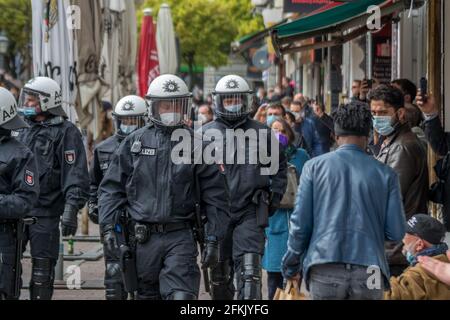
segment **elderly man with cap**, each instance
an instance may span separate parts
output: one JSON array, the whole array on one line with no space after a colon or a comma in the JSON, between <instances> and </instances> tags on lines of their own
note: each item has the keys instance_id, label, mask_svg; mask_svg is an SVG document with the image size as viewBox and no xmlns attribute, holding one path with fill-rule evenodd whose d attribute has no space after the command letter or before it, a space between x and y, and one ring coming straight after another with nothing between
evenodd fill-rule
<instances>
[{"instance_id":1,"label":"elderly man with cap","mask_svg":"<svg viewBox=\"0 0 450 320\"><path fill-rule=\"evenodd\" d=\"M392 277L390 281L391 287L391 291L386 293L385 298L393 300L446 300L450 299L450 286L440 281L435 277L426 272L424 268L418 264L419 257L432 257L443 262L449 262L446 252L449 248L443 241L445 237L445 226L437 220L429 216L423 214L419 214L412 217L408 222L406 228L406 234L403 240L404 246L403 252L407 259L410 265L399 277Z\"/></svg>"}]
</instances>

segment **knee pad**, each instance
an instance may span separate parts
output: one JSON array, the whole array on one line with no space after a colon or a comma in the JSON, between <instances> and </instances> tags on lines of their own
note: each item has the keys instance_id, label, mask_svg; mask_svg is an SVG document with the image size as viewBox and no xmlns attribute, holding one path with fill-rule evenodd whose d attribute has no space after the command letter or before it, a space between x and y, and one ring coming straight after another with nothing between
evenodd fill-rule
<instances>
[{"instance_id":1,"label":"knee pad","mask_svg":"<svg viewBox=\"0 0 450 320\"><path fill-rule=\"evenodd\" d=\"M127 300L128 294L124 289L120 267L118 263L106 263L105 280L105 288L106 300Z\"/></svg>"},{"instance_id":2,"label":"knee pad","mask_svg":"<svg viewBox=\"0 0 450 320\"><path fill-rule=\"evenodd\" d=\"M232 270L230 265L230 261L226 260L228 261L220 262L210 273L210 293L212 300L233 300L234 296L234 288L232 278Z\"/></svg>"},{"instance_id":3,"label":"knee pad","mask_svg":"<svg viewBox=\"0 0 450 320\"><path fill-rule=\"evenodd\" d=\"M244 300L262 300L261 285L262 272L261 263L261 255L250 253L244 255L242 259L241 270L241 290L240 297Z\"/></svg>"},{"instance_id":4,"label":"knee pad","mask_svg":"<svg viewBox=\"0 0 450 320\"><path fill-rule=\"evenodd\" d=\"M53 259L39 258L32 258L32 275L30 285L30 296L31 300L51 300L53 294L54 274L54 270L55 262Z\"/></svg>"},{"instance_id":5,"label":"knee pad","mask_svg":"<svg viewBox=\"0 0 450 320\"><path fill-rule=\"evenodd\" d=\"M197 296L191 293L186 292L182 291L176 291L174 292L168 296L167 300L197 300Z\"/></svg>"}]
</instances>

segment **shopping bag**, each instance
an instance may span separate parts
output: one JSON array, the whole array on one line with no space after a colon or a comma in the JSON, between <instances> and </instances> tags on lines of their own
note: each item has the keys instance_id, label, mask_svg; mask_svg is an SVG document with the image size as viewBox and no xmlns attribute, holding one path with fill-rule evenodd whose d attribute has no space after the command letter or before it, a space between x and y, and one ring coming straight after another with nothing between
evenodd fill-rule
<instances>
[{"instance_id":1,"label":"shopping bag","mask_svg":"<svg viewBox=\"0 0 450 320\"><path fill-rule=\"evenodd\" d=\"M296 280L295 282L288 280L286 286L285 290L278 288L274 296L274 300L306 300L306 296L300 292L300 289Z\"/></svg>"}]
</instances>

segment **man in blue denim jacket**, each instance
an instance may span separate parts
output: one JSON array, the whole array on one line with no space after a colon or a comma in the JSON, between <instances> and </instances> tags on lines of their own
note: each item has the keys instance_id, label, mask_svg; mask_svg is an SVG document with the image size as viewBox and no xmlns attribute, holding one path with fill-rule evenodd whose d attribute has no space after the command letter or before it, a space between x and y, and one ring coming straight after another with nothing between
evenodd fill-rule
<instances>
[{"instance_id":1,"label":"man in blue denim jacket","mask_svg":"<svg viewBox=\"0 0 450 320\"><path fill-rule=\"evenodd\" d=\"M398 178L392 169L366 154L368 138L372 123L371 115L367 106L353 102L337 109L334 115L337 140L339 146L339 150L311 160L305 165L301 178L296 208L291 218L291 225L287 252L283 259L282 268L284 278L298 281L302 272L313 299L382 299L384 287L389 285L389 271L384 250L384 240L401 241L405 233L405 219Z\"/></svg>"}]
</instances>

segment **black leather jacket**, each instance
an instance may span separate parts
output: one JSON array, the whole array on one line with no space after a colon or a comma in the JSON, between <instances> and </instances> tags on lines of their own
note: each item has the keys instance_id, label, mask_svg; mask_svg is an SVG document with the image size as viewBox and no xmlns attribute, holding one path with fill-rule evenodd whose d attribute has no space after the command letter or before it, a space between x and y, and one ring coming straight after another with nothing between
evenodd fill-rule
<instances>
[{"instance_id":1,"label":"black leather jacket","mask_svg":"<svg viewBox=\"0 0 450 320\"><path fill-rule=\"evenodd\" d=\"M380 161L393 168L399 177L406 217L407 220L416 214L423 213L427 214L427 203L428 199L429 183L427 159L427 153L422 144L415 134L411 131L410 126L406 124L399 127L393 135L387 138L383 145L377 158Z\"/></svg>"}]
</instances>

